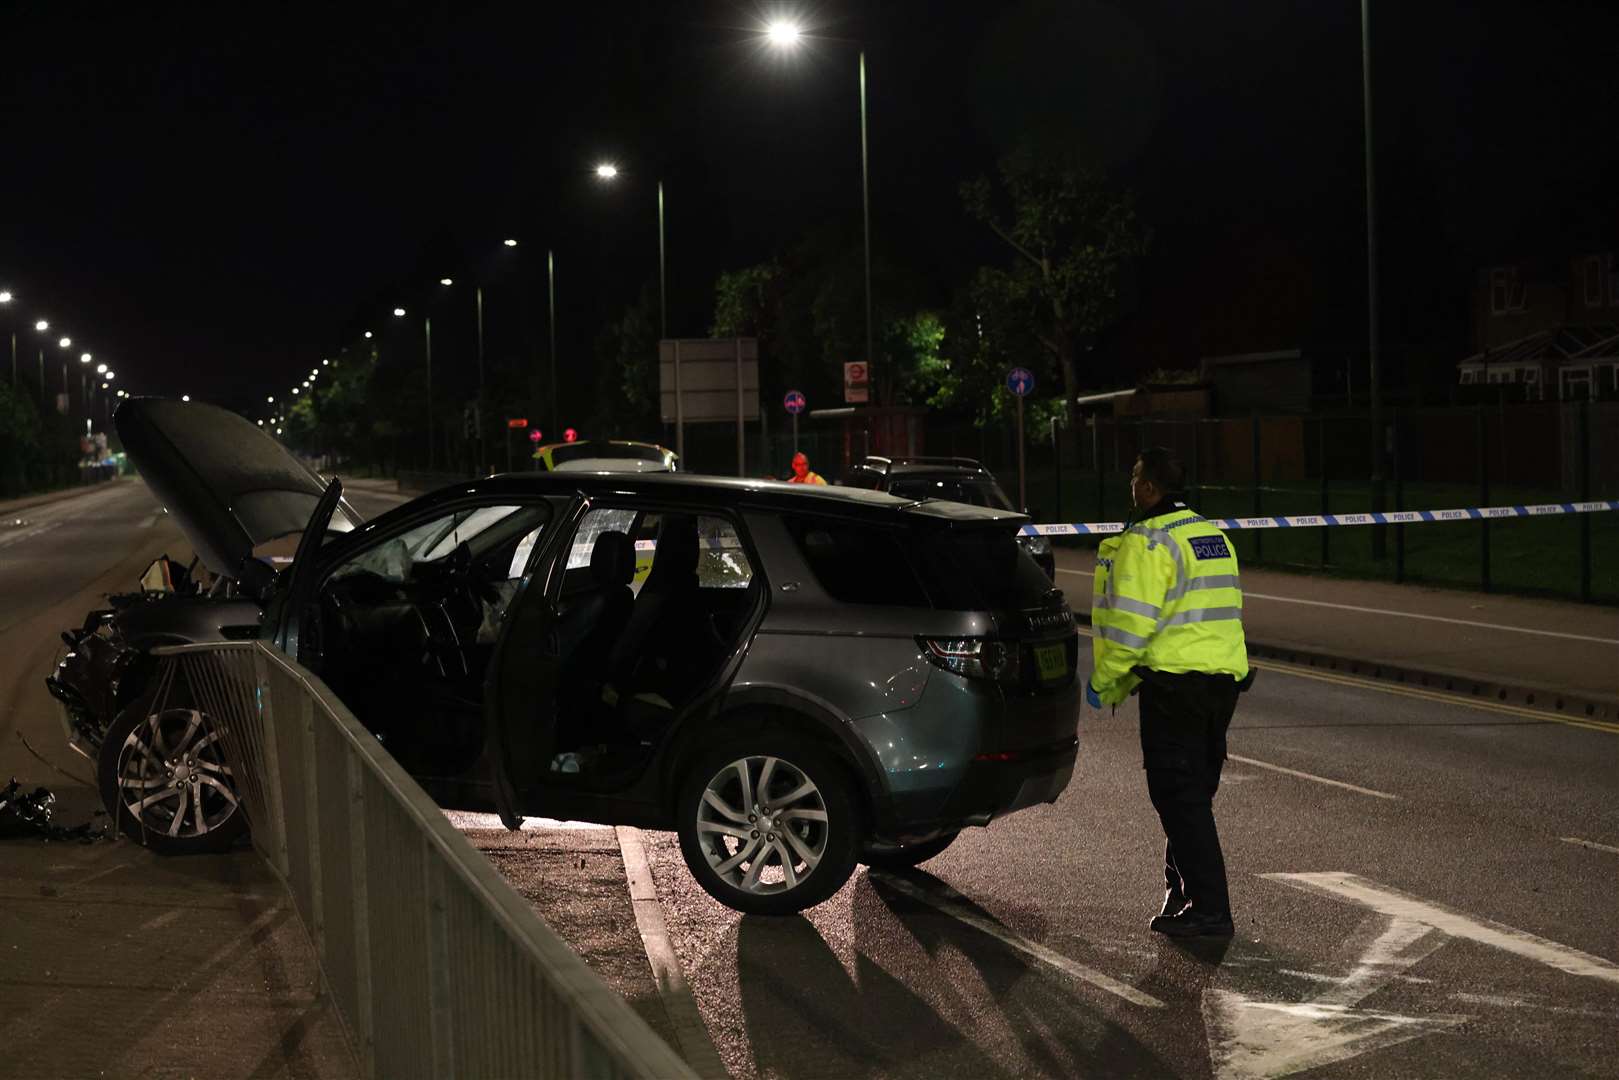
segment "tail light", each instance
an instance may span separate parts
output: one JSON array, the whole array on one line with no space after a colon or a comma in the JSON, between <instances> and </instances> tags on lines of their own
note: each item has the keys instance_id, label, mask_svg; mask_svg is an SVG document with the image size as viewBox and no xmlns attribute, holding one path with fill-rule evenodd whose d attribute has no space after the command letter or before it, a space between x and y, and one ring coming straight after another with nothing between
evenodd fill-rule
<instances>
[{"instance_id":1,"label":"tail light","mask_svg":"<svg viewBox=\"0 0 1619 1080\"><path fill-rule=\"evenodd\" d=\"M978 637L957 638L918 638L927 659L936 666L956 674L971 678L991 679L1006 682L1017 682L1019 677L1019 647L1017 643Z\"/></svg>"}]
</instances>

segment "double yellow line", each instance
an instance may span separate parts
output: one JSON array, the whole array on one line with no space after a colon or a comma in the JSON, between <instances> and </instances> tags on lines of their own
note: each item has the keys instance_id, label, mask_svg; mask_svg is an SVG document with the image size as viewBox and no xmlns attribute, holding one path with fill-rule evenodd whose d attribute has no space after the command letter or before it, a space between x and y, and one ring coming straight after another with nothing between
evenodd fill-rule
<instances>
[{"instance_id":1,"label":"double yellow line","mask_svg":"<svg viewBox=\"0 0 1619 1080\"><path fill-rule=\"evenodd\" d=\"M1255 659L1250 661L1252 667L1297 677L1465 708L1485 711L1593 730L1619 736L1619 722L1581 717L1572 717L1544 710L1468 697L1442 691L1391 683L1367 677L1350 675L1276 661ZM1080 626L1079 631L1089 637L1091 630Z\"/></svg>"}]
</instances>

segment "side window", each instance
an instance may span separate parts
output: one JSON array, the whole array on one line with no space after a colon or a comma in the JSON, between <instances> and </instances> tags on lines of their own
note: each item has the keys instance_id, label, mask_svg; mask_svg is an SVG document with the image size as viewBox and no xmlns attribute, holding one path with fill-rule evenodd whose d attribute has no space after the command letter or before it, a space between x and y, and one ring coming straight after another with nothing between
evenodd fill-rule
<instances>
[{"instance_id":1,"label":"side window","mask_svg":"<svg viewBox=\"0 0 1619 1080\"><path fill-rule=\"evenodd\" d=\"M918 581L900 539L893 530L832 520L788 517L786 523L812 573L826 593L840 602L928 608L930 602Z\"/></svg>"},{"instance_id":2,"label":"side window","mask_svg":"<svg viewBox=\"0 0 1619 1080\"><path fill-rule=\"evenodd\" d=\"M485 559L498 551L504 556L504 544L515 544L510 558L501 559L501 569L508 571L507 577L520 577L523 563L517 557L526 543L530 551L550 514L546 506L501 505L462 507L426 521L360 552L332 572L329 581L364 573L401 585L414 577L418 567L441 562L465 542L476 559Z\"/></svg>"},{"instance_id":3,"label":"side window","mask_svg":"<svg viewBox=\"0 0 1619 1080\"><path fill-rule=\"evenodd\" d=\"M566 570L570 571L588 567L596 538L603 532L612 531L630 533L635 524L636 510L600 507L587 512L571 544Z\"/></svg>"},{"instance_id":4,"label":"side window","mask_svg":"<svg viewBox=\"0 0 1619 1080\"><path fill-rule=\"evenodd\" d=\"M727 519L699 514L697 521L700 544L698 567L699 587L706 588L745 589L752 583L753 571L734 525Z\"/></svg>"}]
</instances>

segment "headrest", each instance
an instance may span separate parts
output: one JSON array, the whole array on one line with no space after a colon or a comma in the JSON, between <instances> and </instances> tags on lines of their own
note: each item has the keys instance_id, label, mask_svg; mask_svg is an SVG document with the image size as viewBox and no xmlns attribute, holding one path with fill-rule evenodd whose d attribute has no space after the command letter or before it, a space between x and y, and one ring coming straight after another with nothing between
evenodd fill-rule
<instances>
[{"instance_id":1,"label":"headrest","mask_svg":"<svg viewBox=\"0 0 1619 1080\"><path fill-rule=\"evenodd\" d=\"M652 569L643 589L661 590L697 586L696 569L699 552L699 544L696 517L688 514L664 514L661 518L657 535L657 545Z\"/></svg>"},{"instance_id":2,"label":"headrest","mask_svg":"<svg viewBox=\"0 0 1619 1080\"><path fill-rule=\"evenodd\" d=\"M596 537L591 551L590 566L593 579L599 585L605 587L629 584L633 578L635 567L635 554L634 545L626 533L619 531L604 531Z\"/></svg>"}]
</instances>

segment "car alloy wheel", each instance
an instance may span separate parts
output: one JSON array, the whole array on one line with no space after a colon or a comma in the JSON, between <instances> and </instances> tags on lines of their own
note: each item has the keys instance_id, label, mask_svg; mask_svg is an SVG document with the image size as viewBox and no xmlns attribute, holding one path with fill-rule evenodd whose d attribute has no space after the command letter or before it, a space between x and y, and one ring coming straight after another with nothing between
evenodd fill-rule
<instances>
[{"instance_id":1,"label":"car alloy wheel","mask_svg":"<svg viewBox=\"0 0 1619 1080\"><path fill-rule=\"evenodd\" d=\"M828 821L825 801L815 783L796 766L776 756L739 758L723 767L707 784L697 811L696 829L706 858L717 876L735 888L749 892L767 894L793 889L814 872L825 855L828 837Z\"/></svg>"},{"instance_id":2,"label":"car alloy wheel","mask_svg":"<svg viewBox=\"0 0 1619 1080\"><path fill-rule=\"evenodd\" d=\"M682 855L701 887L730 908L753 914L789 915L824 901L845 884L853 870L863 836L850 770L826 749L791 732L772 728L731 740L697 759L687 773L678 802Z\"/></svg>"},{"instance_id":3,"label":"car alloy wheel","mask_svg":"<svg viewBox=\"0 0 1619 1080\"><path fill-rule=\"evenodd\" d=\"M109 811L116 813L121 828L132 838L165 852L212 851L228 847L245 825L232 771L222 752L219 731L204 712L188 707L174 707L117 723L109 733L108 746L114 753L102 782L110 788Z\"/></svg>"}]
</instances>

